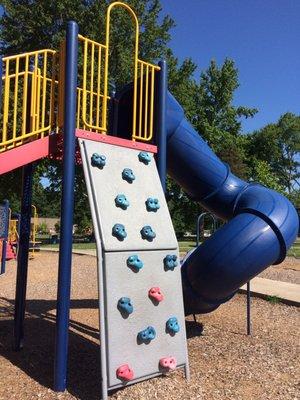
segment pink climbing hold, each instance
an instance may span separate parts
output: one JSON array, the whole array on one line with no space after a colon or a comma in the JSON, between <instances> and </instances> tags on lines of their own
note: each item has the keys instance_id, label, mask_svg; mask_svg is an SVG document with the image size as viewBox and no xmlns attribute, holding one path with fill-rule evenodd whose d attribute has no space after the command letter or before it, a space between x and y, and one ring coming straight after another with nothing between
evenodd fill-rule
<instances>
[{"instance_id":1,"label":"pink climbing hold","mask_svg":"<svg viewBox=\"0 0 300 400\"><path fill-rule=\"evenodd\" d=\"M165 369L166 370L175 370L177 365L177 362L175 357L167 357L160 359L159 363L161 367Z\"/></svg>"},{"instance_id":2,"label":"pink climbing hold","mask_svg":"<svg viewBox=\"0 0 300 400\"><path fill-rule=\"evenodd\" d=\"M160 288L158 287L153 287L149 290L148 294L150 298L158 302L162 302L160 301L164 300L164 295L162 293Z\"/></svg>"},{"instance_id":3,"label":"pink climbing hold","mask_svg":"<svg viewBox=\"0 0 300 400\"><path fill-rule=\"evenodd\" d=\"M119 367L118 368L116 372L117 378L118 378L124 381L131 381L134 377L134 373L133 371L128 364L124 364Z\"/></svg>"}]
</instances>

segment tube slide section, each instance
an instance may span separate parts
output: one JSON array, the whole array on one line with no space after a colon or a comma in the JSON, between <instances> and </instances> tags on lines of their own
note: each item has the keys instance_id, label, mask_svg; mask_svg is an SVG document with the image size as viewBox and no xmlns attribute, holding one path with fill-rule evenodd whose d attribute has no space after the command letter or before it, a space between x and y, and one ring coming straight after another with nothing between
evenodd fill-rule
<instances>
[{"instance_id":1,"label":"tube slide section","mask_svg":"<svg viewBox=\"0 0 300 400\"><path fill-rule=\"evenodd\" d=\"M200 202L205 208L224 220L230 221L226 224L184 259L182 266L183 288L186 314L211 312L232 297L240 287L269 266L283 261L289 248L297 237L299 219L295 209L285 197L274 191L256 183L247 183L232 174L228 166L219 159L201 137L187 121L182 108L172 95L168 92L167 105L167 157L168 173L185 191L192 198Z\"/></svg>"}]
</instances>

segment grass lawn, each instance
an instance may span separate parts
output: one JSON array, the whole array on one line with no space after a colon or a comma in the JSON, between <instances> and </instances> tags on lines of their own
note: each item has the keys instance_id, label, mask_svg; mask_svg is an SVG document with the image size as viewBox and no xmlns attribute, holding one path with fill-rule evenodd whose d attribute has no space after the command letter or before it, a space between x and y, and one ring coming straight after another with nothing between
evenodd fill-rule
<instances>
[{"instance_id":1,"label":"grass lawn","mask_svg":"<svg viewBox=\"0 0 300 400\"><path fill-rule=\"evenodd\" d=\"M180 253L185 253L189 251L196 246L194 241L179 241L179 247ZM297 239L293 246L291 248L288 252L288 256L292 256L298 258L300 258L300 239ZM74 243L73 246L74 249L82 249L87 250L92 249L96 249L96 247L95 243ZM52 245L48 244L42 247L47 248L58 248L60 244L56 244Z\"/></svg>"}]
</instances>

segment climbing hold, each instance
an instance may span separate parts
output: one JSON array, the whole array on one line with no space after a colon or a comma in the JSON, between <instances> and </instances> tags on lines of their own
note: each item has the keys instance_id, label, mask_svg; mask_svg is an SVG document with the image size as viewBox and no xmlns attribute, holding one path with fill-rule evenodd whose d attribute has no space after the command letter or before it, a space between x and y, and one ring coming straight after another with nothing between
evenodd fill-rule
<instances>
[{"instance_id":1,"label":"climbing hold","mask_svg":"<svg viewBox=\"0 0 300 400\"><path fill-rule=\"evenodd\" d=\"M151 197L147 199L145 203L146 204L146 208L148 212L156 212L160 207L159 202L157 198L151 198Z\"/></svg>"},{"instance_id":2,"label":"climbing hold","mask_svg":"<svg viewBox=\"0 0 300 400\"><path fill-rule=\"evenodd\" d=\"M135 177L132 170L128 168L125 168L122 172L122 179L126 181L131 184L135 179Z\"/></svg>"},{"instance_id":3,"label":"climbing hold","mask_svg":"<svg viewBox=\"0 0 300 400\"><path fill-rule=\"evenodd\" d=\"M140 232L142 237L142 239L146 240L150 242L152 242L155 237L156 237L156 233L152 230L151 226L144 226L141 230Z\"/></svg>"},{"instance_id":4,"label":"climbing hold","mask_svg":"<svg viewBox=\"0 0 300 400\"><path fill-rule=\"evenodd\" d=\"M131 314L133 311L133 306L130 298L126 297L123 297L119 299L118 304L118 308L121 313L127 314Z\"/></svg>"},{"instance_id":5,"label":"climbing hold","mask_svg":"<svg viewBox=\"0 0 300 400\"><path fill-rule=\"evenodd\" d=\"M129 207L130 203L129 202L124 194L118 194L115 199L115 203L116 207L120 208L124 210L125 210Z\"/></svg>"},{"instance_id":6,"label":"climbing hold","mask_svg":"<svg viewBox=\"0 0 300 400\"><path fill-rule=\"evenodd\" d=\"M149 154L146 152L140 152L138 156L140 162L145 163L143 164L147 165L151 162L151 158Z\"/></svg>"},{"instance_id":7,"label":"climbing hold","mask_svg":"<svg viewBox=\"0 0 300 400\"><path fill-rule=\"evenodd\" d=\"M160 301L164 300L164 296L161 291L159 287L153 287L149 290L148 294L150 298L156 302L162 302Z\"/></svg>"},{"instance_id":8,"label":"climbing hold","mask_svg":"<svg viewBox=\"0 0 300 400\"><path fill-rule=\"evenodd\" d=\"M127 258L127 266L131 268L137 272L142 268L143 268L143 262L139 259L138 255L131 255L131 256Z\"/></svg>"},{"instance_id":9,"label":"climbing hold","mask_svg":"<svg viewBox=\"0 0 300 400\"><path fill-rule=\"evenodd\" d=\"M139 342L143 343L147 343L146 344L150 342L154 339L155 339L156 335L156 331L155 330L152 326L148 326L147 328L139 332L137 336Z\"/></svg>"},{"instance_id":10,"label":"climbing hold","mask_svg":"<svg viewBox=\"0 0 300 400\"><path fill-rule=\"evenodd\" d=\"M172 317L168 319L166 323L166 329L169 334L174 335L180 331L180 327L178 321L176 317Z\"/></svg>"},{"instance_id":11,"label":"climbing hold","mask_svg":"<svg viewBox=\"0 0 300 400\"><path fill-rule=\"evenodd\" d=\"M127 234L125 230L125 226L122 224L117 223L117 224L114 225L112 229L112 235L118 239L119 241L123 241L127 236Z\"/></svg>"},{"instance_id":12,"label":"climbing hold","mask_svg":"<svg viewBox=\"0 0 300 400\"><path fill-rule=\"evenodd\" d=\"M162 358L159 360L159 364L163 369L167 371L171 370L175 370L177 365L177 361L176 358L171 356L172 357L166 357Z\"/></svg>"},{"instance_id":13,"label":"climbing hold","mask_svg":"<svg viewBox=\"0 0 300 400\"><path fill-rule=\"evenodd\" d=\"M118 379L125 381L131 381L134 377L134 373L133 371L128 364L124 364L119 367L118 368L116 371L116 375Z\"/></svg>"},{"instance_id":14,"label":"climbing hold","mask_svg":"<svg viewBox=\"0 0 300 400\"><path fill-rule=\"evenodd\" d=\"M91 158L91 163L93 167L96 167L100 169L104 169L103 168L106 164L106 157L103 155L99 155L98 153L94 153Z\"/></svg>"},{"instance_id":15,"label":"climbing hold","mask_svg":"<svg viewBox=\"0 0 300 400\"><path fill-rule=\"evenodd\" d=\"M177 268L178 263L177 260L177 256L175 255L167 255L164 259L164 265L166 272L167 270L171 270L173 271L176 266Z\"/></svg>"}]
</instances>

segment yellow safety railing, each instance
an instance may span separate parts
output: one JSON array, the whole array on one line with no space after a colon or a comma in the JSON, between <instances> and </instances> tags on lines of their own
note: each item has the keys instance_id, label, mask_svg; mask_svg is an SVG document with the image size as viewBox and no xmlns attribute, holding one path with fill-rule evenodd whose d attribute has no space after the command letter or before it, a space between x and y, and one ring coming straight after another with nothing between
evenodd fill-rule
<instances>
[{"instance_id":1,"label":"yellow safety railing","mask_svg":"<svg viewBox=\"0 0 300 400\"><path fill-rule=\"evenodd\" d=\"M64 69L65 59L64 42L59 52L46 49L3 58L2 93L2 103L0 109L0 153L23 144L43 137L63 127L64 103ZM108 6L106 18L106 28L105 45L79 35L78 39L81 51L80 64L77 93L77 128L94 131L98 133L107 134L107 127L108 103L110 99L108 91L111 17L112 10L116 7L121 7L129 13L134 23L134 53L132 115L132 140L147 141L152 140L154 132L155 94L155 74L160 68L153 64L143 61L138 57L139 37L139 24L135 13L127 4L117 1Z\"/></svg>"},{"instance_id":2,"label":"yellow safety railing","mask_svg":"<svg viewBox=\"0 0 300 400\"><path fill-rule=\"evenodd\" d=\"M29 140L43 137L51 132L54 122L55 107L54 106L55 97L54 93L57 82L55 78L57 52L48 49L25 53L20 55L3 57L4 72L2 79L3 94L2 109L2 125L0 128L0 152L21 145Z\"/></svg>"},{"instance_id":3,"label":"yellow safety railing","mask_svg":"<svg viewBox=\"0 0 300 400\"><path fill-rule=\"evenodd\" d=\"M79 35L79 39L82 46L83 61L82 72L82 82L77 92L77 127L107 134L107 113L109 97L108 90L110 42L111 13L114 7L121 7L128 11L133 20L135 29L134 46L134 62L133 93L132 140L149 141L153 138L154 114L155 90L155 74L160 68L157 66L139 59L138 55L139 39L139 24L135 13L127 4L120 2L114 2L107 8L106 25L106 35L105 44L101 44Z\"/></svg>"}]
</instances>

